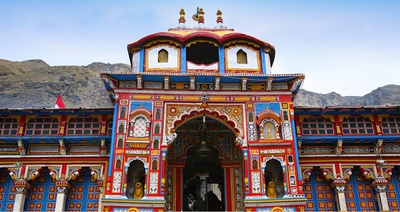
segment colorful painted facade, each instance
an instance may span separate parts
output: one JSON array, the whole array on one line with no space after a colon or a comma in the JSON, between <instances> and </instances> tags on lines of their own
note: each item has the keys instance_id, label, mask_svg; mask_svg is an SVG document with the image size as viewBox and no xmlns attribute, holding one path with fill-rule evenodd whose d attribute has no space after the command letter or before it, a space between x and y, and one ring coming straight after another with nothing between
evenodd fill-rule
<instances>
[{"instance_id":1,"label":"colorful painted facade","mask_svg":"<svg viewBox=\"0 0 400 212\"><path fill-rule=\"evenodd\" d=\"M204 10L200 8L193 18L198 23L195 28L186 28L185 10L181 9L178 28L149 35L127 46L132 70L127 73L101 73L104 83L114 104L114 108L94 109L46 109L40 110L0 109L0 192L0 211L42 210L131 211L214 211L218 210L229 211L320 211L399 210L399 173L400 107L348 108L294 108L293 101L304 80L303 74L272 74L271 69L275 56L275 48L269 43L226 27L223 23L221 11L217 11L215 28L205 28Z\"/></svg>"}]
</instances>

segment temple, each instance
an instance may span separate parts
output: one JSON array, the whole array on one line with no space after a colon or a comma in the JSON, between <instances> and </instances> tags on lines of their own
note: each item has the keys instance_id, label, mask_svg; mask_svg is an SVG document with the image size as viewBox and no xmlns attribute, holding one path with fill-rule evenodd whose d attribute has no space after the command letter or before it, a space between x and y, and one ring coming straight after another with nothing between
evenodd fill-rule
<instances>
[{"instance_id":1,"label":"temple","mask_svg":"<svg viewBox=\"0 0 400 212\"><path fill-rule=\"evenodd\" d=\"M0 109L0 211L229 211L399 211L400 151L400 108L396 106L364 107L327 107L323 108L295 107L293 102L305 78L304 74L273 74L271 70L275 57L275 47L269 43L249 35L237 32L224 25L221 11L216 11L215 26L206 28L204 8L198 8L197 13L189 18L196 22L195 28L187 28L185 10L181 9L177 27L146 36L126 46L132 70L126 73L103 72L101 77L115 108Z\"/></svg>"}]
</instances>

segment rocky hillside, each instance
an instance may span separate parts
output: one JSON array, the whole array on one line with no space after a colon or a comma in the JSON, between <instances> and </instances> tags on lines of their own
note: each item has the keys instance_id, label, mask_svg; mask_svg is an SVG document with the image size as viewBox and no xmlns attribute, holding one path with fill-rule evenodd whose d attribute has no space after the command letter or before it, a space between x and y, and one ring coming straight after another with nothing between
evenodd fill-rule
<instances>
[{"instance_id":1,"label":"rocky hillside","mask_svg":"<svg viewBox=\"0 0 400 212\"><path fill-rule=\"evenodd\" d=\"M112 106L99 74L101 72L125 72L129 71L129 65L125 64L109 64L96 62L86 66L50 66L41 60L31 60L19 62L14 62L0 59L0 108L54 108L57 94L61 94L63 100L67 108L111 108ZM379 88L361 97L357 96L342 96L336 93L320 94L304 90L300 91L296 98L295 103L296 106L318 107L333 106L369 106L392 105L400 105L400 85L388 85Z\"/></svg>"},{"instance_id":2,"label":"rocky hillside","mask_svg":"<svg viewBox=\"0 0 400 212\"><path fill-rule=\"evenodd\" d=\"M302 89L296 97L295 102L294 101L295 106L319 107L340 106L372 106L395 105L400 105L400 85L395 85L391 84L378 88L363 96L341 96L340 94L333 92L326 94L321 94L308 91Z\"/></svg>"}]
</instances>

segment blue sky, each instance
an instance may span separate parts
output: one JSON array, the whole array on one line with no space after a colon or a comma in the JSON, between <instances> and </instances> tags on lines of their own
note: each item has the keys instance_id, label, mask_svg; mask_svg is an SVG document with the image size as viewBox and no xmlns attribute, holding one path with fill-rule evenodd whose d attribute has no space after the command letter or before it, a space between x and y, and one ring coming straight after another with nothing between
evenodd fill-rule
<instances>
[{"instance_id":1,"label":"blue sky","mask_svg":"<svg viewBox=\"0 0 400 212\"><path fill-rule=\"evenodd\" d=\"M361 96L379 87L389 84L400 84L400 0L375 1L365 0L331 1L278 1L256 0L249 1L221 0L197 1L193 0L111 1L72 0L68 1L46 0L39 1L27 0L22 1L0 0L0 58L13 61L20 61L32 59L41 59L53 66L66 65L87 65L93 62L116 63L129 63L126 45L154 32L165 31L178 25L179 11L182 7L186 10L187 27L193 27L197 24L189 18L195 13L197 6L203 6L205 13L205 27L215 27L216 12L219 8L223 13L224 24L228 27L271 43L276 49L276 57L272 71L273 74L302 73L307 77L302 87L310 92L327 93L334 91L342 95L350 95Z\"/></svg>"}]
</instances>

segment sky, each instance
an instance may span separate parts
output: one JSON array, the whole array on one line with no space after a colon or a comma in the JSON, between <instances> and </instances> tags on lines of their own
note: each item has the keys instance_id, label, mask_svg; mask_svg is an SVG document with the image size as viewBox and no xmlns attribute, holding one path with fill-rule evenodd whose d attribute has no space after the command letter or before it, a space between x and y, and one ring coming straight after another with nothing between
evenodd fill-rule
<instances>
[{"instance_id":1,"label":"sky","mask_svg":"<svg viewBox=\"0 0 400 212\"><path fill-rule=\"evenodd\" d=\"M225 26L268 42L276 48L276 55L272 70L272 74L286 74L301 73L306 76L302 88L314 92L326 94L333 91L344 96L362 96L377 88L390 84L400 84L400 0L340 0L334 1L322 0L287 1L253 0L249 1L237 0L151 0L143 1L127 0L123 1L81 0L0 0L0 58L12 61L21 61L33 59L42 59L51 66L72 65L88 65L93 62L130 64L126 46L147 35L178 27L179 9L184 8L186 12L186 27L194 27L198 24L190 18L196 11L197 6L201 6L205 12L205 27L214 28L216 24L216 10L221 10Z\"/></svg>"}]
</instances>

